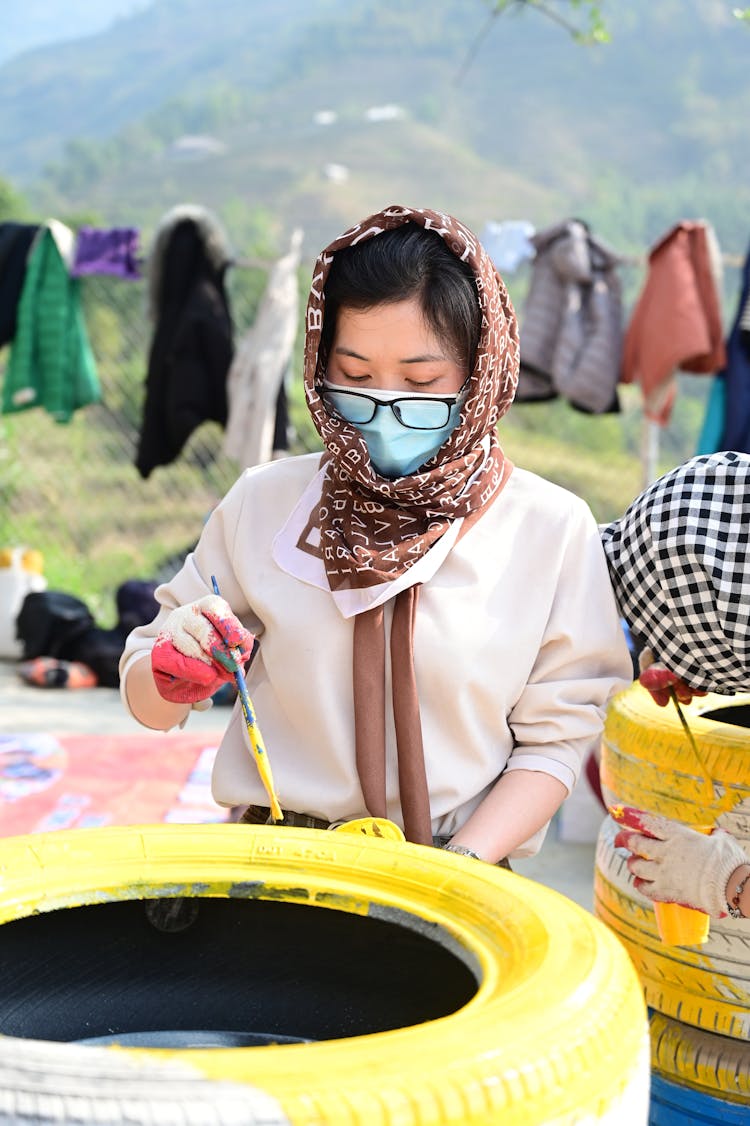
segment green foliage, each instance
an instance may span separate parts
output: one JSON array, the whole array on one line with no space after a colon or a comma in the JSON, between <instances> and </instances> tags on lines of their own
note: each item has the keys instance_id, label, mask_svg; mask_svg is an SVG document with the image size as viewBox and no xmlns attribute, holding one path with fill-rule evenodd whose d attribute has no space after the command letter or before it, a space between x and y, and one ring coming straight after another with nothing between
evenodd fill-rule
<instances>
[{"instance_id":1,"label":"green foliage","mask_svg":"<svg viewBox=\"0 0 750 1126\"><path fill-rule=\"evenodd\" d=\"M0 179L0 222L30 220L30 209L26 200L12 184L4 179Z\"/></svg>"},{"instance_id":2,"label":"green foliage","mask_svg":"<svg viewBox=\"0 0 750 1126\"><path fill-rule=\"evenodd\" d=\"M492 6L493 15L500 15L514 8L533 10L563 27L577 43L584 44L605 43L610 41L610 34L602 14L601 5L595 0L568 0L564 7L568 9L565 15L542 0L484 0Z\"/></svg>"}]
</instances>

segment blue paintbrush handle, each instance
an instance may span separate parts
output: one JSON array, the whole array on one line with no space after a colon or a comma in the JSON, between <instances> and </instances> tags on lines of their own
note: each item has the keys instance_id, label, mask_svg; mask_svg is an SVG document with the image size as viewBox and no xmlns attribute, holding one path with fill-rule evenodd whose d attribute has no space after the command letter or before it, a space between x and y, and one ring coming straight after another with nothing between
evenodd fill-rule
<instances>
[{"instance_id":1,"label":"blue paintbrush handle","mask_svg":"<svg viewBox=\"0 0 750 1126\"><path fill-rule=\"evenodd\" d=\"M229 651L235 662L236 669L233 675L237 687L251 749L270 803L272 822L283 821L283 814L274 787L270 764L260 731L256 722L241 666L241 652L230 647ZM212 575L211 580L214 593L221 598L216 578Z\"/></svg>"},{"instance_id":2,"label":"blue paintbrush handle","mask_svg":"<svg viewBox=\"0 0 750 1126\"><path fill-rule=\"evenodd\" d=\"M233 674L235 682L240 698L244 714L247 723L253 725L255 724L254 716L247 691L246 684L238 661L239 654L237 650L229 649L230 653L235 662L236 668ZM216 595L221 597L216 576L211 576L212 587Z\"/></svg>"}]
</instances>

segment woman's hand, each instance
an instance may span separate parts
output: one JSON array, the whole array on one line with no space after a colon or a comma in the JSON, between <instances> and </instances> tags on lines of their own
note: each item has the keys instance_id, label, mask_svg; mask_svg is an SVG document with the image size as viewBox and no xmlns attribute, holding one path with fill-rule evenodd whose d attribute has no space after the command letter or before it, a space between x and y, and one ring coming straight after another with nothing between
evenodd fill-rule
<instances>
[{"instance_id":1,"label":"woman's hand","mask_svg":"<svg viewBox=\"0 0 750 1126\"><path fill-rule=\"evenodd\" d=\"M717 919L727 915L727 887L730 877L737 868L748 864L748 857L738 843L725 830L717 829L706 835L667 818L630 807L614 806L609 812L617 822L625 826L615 837L615 847L627 849L632 854L627 863L637 889L652 900L676 903L701 910Z\"/></svg>"},{"instance_id":2,"label":"woman's hand","mask_svg":"<svg viewBox=\"0 0 750 1126\"><path fill-rule=\"evenodd\" d=\"M673 694L681 704L689 704L694 697L701 697L706 695L706 691L693 689L661 662L655 661L652 651L645 648L640 655L639 660L640 671L639 682L649 692L656 703L663 708L668 704Z\"/></svg>"},{"instance_id":3,"label":"woman's hand","mask_svg":"<svg viewBox=\"0 0 750 1126\"><path fill-rule=\"evenodd\" d=\"M156 639L151 655L152 672L158 692L166 700L176 703L195 703L209 698L226 682L233 680L235 672L240 671L251 655L254 639L253 635L243 627L225 600L215 595L211 595L177 608L170 613Z\"/></svg>"}]
</instances>

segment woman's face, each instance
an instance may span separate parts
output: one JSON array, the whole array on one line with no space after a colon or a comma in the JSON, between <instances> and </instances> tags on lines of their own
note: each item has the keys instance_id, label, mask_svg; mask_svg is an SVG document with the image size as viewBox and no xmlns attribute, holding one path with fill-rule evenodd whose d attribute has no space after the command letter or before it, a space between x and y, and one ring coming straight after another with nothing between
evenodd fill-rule
<instances>
[{"instance_id":1,"label":"woman's face","mask_svg":"<svg viewBox=\"0 0 750 1126\"><path fill-rule=\"evenodd\" d=\"M379 305L365 310L342 307L338 310L335 332L327 366L326 378L329 383L363 390L376 389L381 391L451 395L459 392L469 373L451 354L449 348L437 338L425 319L418 299L411 299Z\"/></svg>"}]
</instances>

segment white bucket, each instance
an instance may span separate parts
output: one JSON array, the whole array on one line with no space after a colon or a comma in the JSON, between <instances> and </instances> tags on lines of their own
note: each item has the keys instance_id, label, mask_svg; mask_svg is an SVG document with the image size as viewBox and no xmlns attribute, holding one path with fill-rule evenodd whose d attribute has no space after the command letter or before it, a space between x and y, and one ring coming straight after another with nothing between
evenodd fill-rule
<instances>
[{"instance_id":1,"label":"white bucket","mask_svg":"<svg viewBox=\"0 0 750 1126\"><path fill-rule=\"evenodd\" d=\"M37 551L22 547L0 549L0 659L20 659L23 654L23 646L16 636L16 619L27 593L44 590L48 584L41 573L43 564L42 555Z\"/></svg>"}]
</instances>

